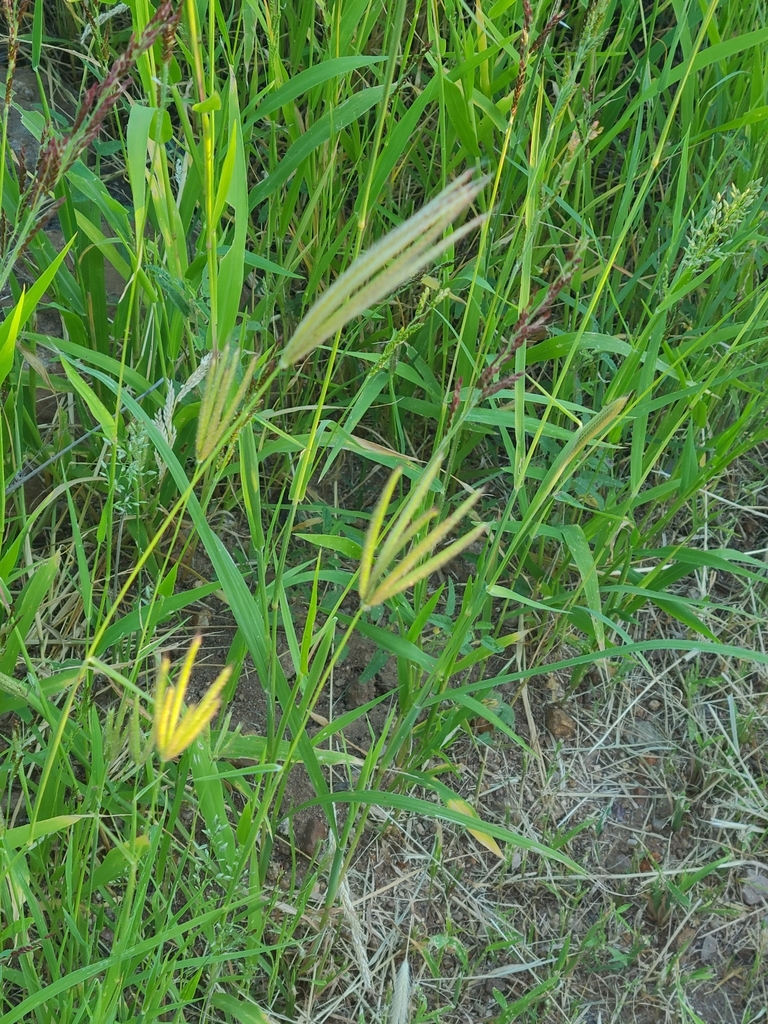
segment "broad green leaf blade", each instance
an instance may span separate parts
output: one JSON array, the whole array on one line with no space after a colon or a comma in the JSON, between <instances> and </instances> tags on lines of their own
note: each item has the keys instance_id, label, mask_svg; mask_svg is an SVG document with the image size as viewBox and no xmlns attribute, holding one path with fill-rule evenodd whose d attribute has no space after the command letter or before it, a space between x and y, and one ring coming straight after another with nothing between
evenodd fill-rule
<instances>
[{"instance_id":1,"label":"broad green leaf blade","mask_svg":"<svg viewBox=\"0 0 768 1024\"><path fill-rule=\"evenodd\" d=\"M61 815L5 830L0 837L0 843L11 849L20 849L33 843L46 836L65 830L88 816L80 814Z\"/></svg>"},{"instance_id":2,"label":"broad green leaf blade","mask_svg":"<svg viewBox=\"0 0 768 1024\"><path fill-rule=\"evenodd\" d=\"M27 291L23 290L21 295L11 312L7 314L0 327L0 386L4 381L12 367L15 347L19 331L32 313L53 280L73 243L71 238L40 275L36 282Z\"/></svg>"},{"instance_id":3,"label":"broad green leaf blade","mask_svg":"<svg viewBox=\"0 0 768 1024\"><path fill-rule=\"evenodd\" d=\"M110 413L99 398L73 365L68 360L64 359L62 365L68 378L76 391L84 401L101 428L105 438L113 444L117 442L117 428L114 414Z\"/></svg>"},{"instance_id":4,"label":"broad green leaf blade","mask_svg":"<svg viewBox=\"0 0 768 1024\"><path fill-rule=\"evenodd\" d=\"M14 672L18 658L27 635L48 594L59 571L60 555L58 550L51 558L35 563L31 570L31 575L15 602L15 627L5 639L4 647L0 651L0 672L10 675Z\"/></svg>"},{"instance_id":5,"label":"broad green leaf blade","mask_svg":"<svg viewBox=\"0 0 768 1024\"><path fill-rule=\"evenodd\" d=\"M266 117L310 90L332 79L362 68L372 66L385 60L380 56L353 56L327 59L313 67L301 72L293 77L253 105L249 105L244 112L246 122Z\"/></svg>"},{"instance_id":6,"label":"broad green leaf blade","mask_svg":"<svg viewBox=\"0 0 768 1024\"><path fill-rule=\"evenodd\" d=\"M340 553L353 560L359 560L361 556L361 545L349 538L336 535L322 534L296 533L295 537L313 545Z\"/></svg>"},{"instance_id":7,"label":"broad green leaf blade","mask_svg":"<svg viewBox=\"0 0 768 1024\"><path fill-rule=\"evenodd\" d=\"M22 289L22 294L11 313L5 319L0 327L0 383L1 385L12 369L16 343L22 322L25 293Z\"/></svg>"},{"instance_id":8,"label":"broad green leaf blade","mask_svg":"<svg viewBox=\"0 0 768 1024\"><path fill-rule=\"evenodd\" d=\"M605 632L602 617L602 607L597 569L589 544L582 528L577 524L570 524L561 528L563 536L572 556L580 575L588 606L593 615L593 621L597 642L600 650L605 650Z\"/></svg>"},{"instance_id":9,"label":"broad green leaf blade","mask_svg":"<svg viewBox=\"0 0 768 1024\"><path fill-rule=\"evenodd\" d=\"M229 181L224 175L220 184L220 198L216 201L223 208L225 199L232 210L233 233L227 253L220 261L218 279L218 320L217 331L219 345L227 342L235 325L240 307L245 270L245 252L249 219L247 176L236 80L231 72L228 97L229 135L225 166L229 175Z\"/></svg>"},{"instance_id":10,"label":"broad green leaf blade","mask_svg":"<svg viewBox=\"0 0 768 1024\"><path fill-rule=\"evenodd\" d=\"M283 186L315 149L380 102L383 94L382 86L362 90L344 102L336 109L325 114L292 145L275 170L260 182L251 190L249 204L251 209L263 202Z\"/></svg>"}]
</instances>

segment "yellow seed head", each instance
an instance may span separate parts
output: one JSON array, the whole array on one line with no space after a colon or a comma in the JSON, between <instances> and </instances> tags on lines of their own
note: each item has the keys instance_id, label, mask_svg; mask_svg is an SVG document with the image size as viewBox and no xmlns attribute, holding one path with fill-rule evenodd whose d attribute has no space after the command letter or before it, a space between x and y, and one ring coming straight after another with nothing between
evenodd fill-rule
<instances>
[{"instance_id":1,"label":"yellow seed head","mask_svg":"<svg viewBox=\"0 0 768 1024\"><path fill-rule=\"evenodd\" d=\"M182 714L184 700L194 662L203 639L198 635L193 641L185 659L177 684L169 685L170 662L167 656L163 658L157 680L153 732L154 746L162 760L171 760L180 755L202 732L218 712L222 690L231 676L231 668L226 667L220 672L199 703L189 708Z\"/></svg>"}]
</instances>

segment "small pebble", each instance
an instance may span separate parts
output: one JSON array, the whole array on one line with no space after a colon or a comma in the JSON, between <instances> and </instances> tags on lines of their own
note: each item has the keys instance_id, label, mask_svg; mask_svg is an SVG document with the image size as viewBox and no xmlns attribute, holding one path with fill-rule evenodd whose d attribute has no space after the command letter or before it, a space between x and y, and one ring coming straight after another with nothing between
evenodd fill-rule
<instances>
[{"instance_id":1,"label":"small pebble","mask_svg":"<svg viewBox=\"0 0 768 1024\"><path fill-rule=\"evenodd\" d=\"M749 906L758 906L764 901L768 903L768 876L758 873L756 873L743 880L742 887L742 896L745 903Z\"/></svg>"},{"instance_id":2,"label":"small pebble","mask_svg":"<svg viewBox=\"0 0 768 1024\"><path fill-rule=\"evenodd\" d=\"M660 752L670 748L670 743L658 726L648 719L642 718L638 715L635 720L627 722L623 730L623 740L630 748L631 752L647 765L652 766L658 764Z\"/></svg>"},{"instance_id":3,"label":"small pebble","mask_svg":"<svg viewBox=\"0 0 768 1024\"><path fill-rule=\"evenodd\" d=\"M701 960L705 962L713 962L717 957L719 949L717 940L713 935L708 935L703 939L700 955Z\"/></svg>"},{"instance_id":4,"label":"small pebble","mask_svg":"<svg viewBox=\"0 0 768 1024\"><path fill-rule=\"evenodd\" d=\"M632 869L632 863L631 858L624 854L618 853L611 853L606 860L605 867L611 874L618 875L631 873Z\"/></svg>"},{"instance_id":5,"label":"small pebble","mask_svg":"<svg viewBox=\"0 0 768 1024\"><path fill-rule=\"evenodd\" d=\"M328 827L326 821L321 818L312 818L306 824L302 830L297 833L297 846L307 857L312 858L315 854L320 843L326 839L328 834Z\"/></svg>"},{"instance_id":6,"label":"small pebble","mask_svg":"<svg viewBox=\"0 0 768 1024\"><path fill-rule=\"evenodd\" d=\"M576 733L576 722L563 708L556 704L549 704L545 710L545 724L547 729L556 740L563 740L572 738Z\"/></svg>"}]
</instances>

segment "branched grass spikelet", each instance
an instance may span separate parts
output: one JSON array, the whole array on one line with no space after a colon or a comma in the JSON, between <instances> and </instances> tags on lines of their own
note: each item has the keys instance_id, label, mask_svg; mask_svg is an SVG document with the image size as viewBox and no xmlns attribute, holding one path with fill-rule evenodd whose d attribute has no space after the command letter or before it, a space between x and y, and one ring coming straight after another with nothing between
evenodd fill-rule
<instances>
[{"instance_id":1,"label":"branched grass spikelet","mask_svg":"<svg viewBox=\"0 0 768 1024\"><path fill-rule=\"evenodd\" d=\"M435 507L419 513L425 497L441 466L443 454L438 454L430 463L410 493L403 507L391 522L385 540L374 562L375 551L383 534L383 521L402 471L397 469L393 472L386 484L372 516L361 553L358 589L363 609L371 608L410 588L436 571L474 543L487 529L486 524L479 524L436 554L430 554L454 529L482 496L482 491L475 491L459 505L457 509L410 548L408 546L438 513Z\"/></svg>"},{"instance_id":2,"label":"branched grass spikelet","mask_svg":"<svg viewBox=\"0 0 768 1024\"><path fill-rule=\"evenodd\" d=\"M681 265L681 271L698 271L714 260L733 254L732 250L728 250L727 244L738 232L760 191L762 178L748 183L745 189L741 190L732 184L725 194L721 193L717 194L701 224L692 228L689 234L685 253Z\"/></svg>"},{"instance_id":3,"label":"branched grass spikelet","mask_svg":"<svg viewBox=\"0 0 768 1024\"><path fill-rule=\"evenodd\" d=\"M162 661L157 681L153 729L153 740L154 746L162 760L171 760L178 756L198 737L213 718L219 709L222 690L231 676L231 668L225 667L207 690L200 702L190 708L182 715L184 699L196 657L203 639L198 635L193 641L185 658L177 684L169 685L170 660L166 657Z\"/></svg>"},{"instance_id":4,"label":"branched grass spikelet","mask_svg":"<svg viewBox=\"0 0 768 1024\"><path fill-rule=\"evenodd\" d=\"M209 367L199 415L195 449L197 461L202 462L211 455L225 438L250 385L255 367L255 360L248 365L239 384L236 377L240 356L240 352L236 344L214 352Z\"/></svg>"},{"instance_id":5,"label":"branched grass spikelet","mask_svg":"<svg viewBox=\"0 0 768 1024\"><path fill-rule=\"evenodd\" d=\"M482 216L476 217L459 228L449 237L438 240L443 231L472 203L486 183L487 178L472 179L472 171L466 172L440 193L420 211L408 219L359 257L315 303L301 322L284 351L280 361L281 367L287 367L302 359L332 336L353 318L386 297L415 275L444 250L476 228L482 221Z\"/></svg>"}]
</instances>

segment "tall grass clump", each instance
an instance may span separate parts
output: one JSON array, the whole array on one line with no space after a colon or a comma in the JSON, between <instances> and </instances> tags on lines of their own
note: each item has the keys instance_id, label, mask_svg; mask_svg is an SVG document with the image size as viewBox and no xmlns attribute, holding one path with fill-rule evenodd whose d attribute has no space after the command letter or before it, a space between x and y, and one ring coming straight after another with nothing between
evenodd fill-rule
<instances>
[{"instance_id":1,"label":"tall grass clump","mask_svg":"<svg viewBox=\"0 0 768 1024\"><path fill-rule=\"evenodd\" d=\"M460 3L211 3L49 4L4 0L6 85L0 158L0 388L0 783L0 1011L3 1021L264 1020L456 1020L482 1012L464 978L511 978L492 963L526 949L527 990L493 988L493 1021L582 1012L572 979L595 963L629 913L615 902L570 946L569 922L588 892L583 836L605 819L518 811L486 801L509 780L481 784L496 749L548 794L555 773L537 730L542 672L560 702L590 686L602 694L593 741L636 706L632 680L674 671L761 673L767 660L754 633L729 629L731 610L713 580L743 589L753 624L764 602L764 553L721 529L713 506L742 500L727 484L765 450L766 429L766 13L722 2ZM711 792L737 772L738 812L678 883L649 855L632 866L650 887L636 903L663 927L698 909L722 872L761 862L765 819L760 726L729 689L726 740L703 740L705 685L678 679L698 780L713 757ZM419 880L474 897L447 845L487 858L489 901L517 871L556 900L564 935L550 948L498 908L472 917L478 951L446 925L437 937L417 917L372 936L368 903L353 892L366 852L380 841L383 891L405 870L394 836L419 844ZM682 1014L690 995L671 967L662 987ZM441 1003L447 952L459 964L450 1003ZM696 802L691 784L667 816L679 825ZM19 105L22 71L38 84L40 100ZM475 786L465 785L466 751L483 761ZM17 112L26 133L21 149L10 138ZM338 692L351 671L360 701Z\"/></svg>"}]
</instances>

